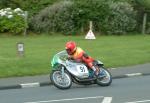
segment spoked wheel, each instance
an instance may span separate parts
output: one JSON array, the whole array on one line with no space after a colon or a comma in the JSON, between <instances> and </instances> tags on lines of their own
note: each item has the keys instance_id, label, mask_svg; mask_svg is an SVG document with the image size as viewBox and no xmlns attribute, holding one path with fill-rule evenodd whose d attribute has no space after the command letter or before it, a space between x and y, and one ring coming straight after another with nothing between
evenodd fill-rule
<instances>
[{"instance_id":1,"label":"spoked wheel","mask_svg":"<svg viewBox=\"0 0 150 103\"><path fill-rule=\"evenodd\" d=\"M69 74L65 71L63 75L62 75L61 71L57 70L58 71L52 71L51 76L50 74L50 78L52 82L54 85L55 86L60 89L69 89L70 88L72 84L72 80Z\"/></svg>"},{"instance_id":2,"label":"spoked wheel","mask_svg":"<svg viewBox=\"0 0 150 103\"><path fill-rule=\"evenodd\" d=\"M111 74L108 70L101 67L101 72L98 79L97 80L97 84L101 86L109 86L112 82L112 78Z\"/></svg>"}]
</instances>

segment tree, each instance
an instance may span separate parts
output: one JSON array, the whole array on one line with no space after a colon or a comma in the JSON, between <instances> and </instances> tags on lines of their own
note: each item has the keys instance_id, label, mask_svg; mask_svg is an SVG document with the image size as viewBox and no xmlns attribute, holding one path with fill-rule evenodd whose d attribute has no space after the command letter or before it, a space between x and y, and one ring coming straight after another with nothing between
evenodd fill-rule
<instances>
[{"instance_id":1,"label":"tree","mask_svg":"<svg viewBox=\"0 0 150 103\"><path fill-rule=\"evenodd\" d=\"M136 0L137 3L146 9L150 9L150 0Z\"/></svg>"},{"instance_id":2,"label":"tree","mask_svg":"<svg viewBox=\"0 0 150 103\"><path fill-rule=\"evenodd\" d=\"M149 33L150 27L149 28L150 20L150 19L148 19L150 16L150 0L136 0L137 3L139 8L140 8L139 11L141 12L141 16L143 19L144 20L141 19L143 23L142 28L142 33L145 34L147 28L147 30L148 32L146 33ZM146 26L147 26L148 27L146 27Z\"/></svg>"}]
</instances>

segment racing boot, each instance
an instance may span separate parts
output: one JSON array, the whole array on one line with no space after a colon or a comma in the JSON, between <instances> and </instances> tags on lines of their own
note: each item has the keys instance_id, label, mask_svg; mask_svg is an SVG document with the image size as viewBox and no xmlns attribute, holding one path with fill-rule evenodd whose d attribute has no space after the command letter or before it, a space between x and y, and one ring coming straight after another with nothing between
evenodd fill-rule
<instances>
[{"instance_id":1,"label":"racing boot","mask_svg":"<svg viewBox=\"0 0 150 103\"><path fill-rule=\"evenodd\" d=\"M95 74L96 78L98 78L100 70L98 67L92 66L92 70L94 71L94 76Z\"/></svg>"}]
</instances>

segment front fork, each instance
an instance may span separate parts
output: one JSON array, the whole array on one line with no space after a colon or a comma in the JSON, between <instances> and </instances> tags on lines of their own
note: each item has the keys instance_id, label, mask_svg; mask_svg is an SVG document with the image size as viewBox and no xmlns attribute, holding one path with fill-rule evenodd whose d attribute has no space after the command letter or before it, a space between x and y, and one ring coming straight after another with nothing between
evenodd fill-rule
<instances>
[{"instance_id":1,"label":"front fork","mask_svg":"<svg viewBox=\"0 0 150 103\"><path fill-rule=\"evenodd\" d=\"M63 65L61 69L62 78L64 78L64 69L65 69Z\"/></svg>"}]
</instances>

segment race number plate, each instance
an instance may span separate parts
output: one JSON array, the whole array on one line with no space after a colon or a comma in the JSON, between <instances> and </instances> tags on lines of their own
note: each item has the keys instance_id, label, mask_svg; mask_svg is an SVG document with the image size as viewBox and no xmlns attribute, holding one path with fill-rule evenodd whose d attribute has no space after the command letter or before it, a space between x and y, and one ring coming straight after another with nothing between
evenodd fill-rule
<instances>
[{"instance_id":1,"label":"race number plate","mask_svg":"<svg viewBox=\"0 0 150 103\"><path fill-rule=\"evenodd\" d=\"M88 71L87 67L83 65L78 65L80 66L77 66L78 73L88 73Z\"/></svg>"}]
</instances>

